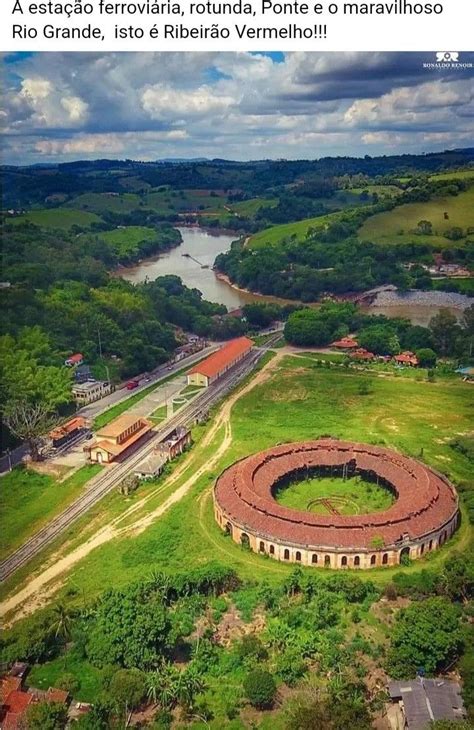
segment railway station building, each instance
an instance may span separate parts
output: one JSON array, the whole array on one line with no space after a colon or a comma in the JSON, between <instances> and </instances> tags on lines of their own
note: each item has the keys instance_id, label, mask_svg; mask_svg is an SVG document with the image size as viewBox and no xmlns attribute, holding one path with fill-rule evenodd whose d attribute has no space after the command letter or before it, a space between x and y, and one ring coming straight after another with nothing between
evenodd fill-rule
<instances>
[{"instance_id":1,"label":"railway station building","mask_svg":"<svg viewBox=\"0 0 474 730\"><path fill-rule=\"evenodd\" d=\"M193 367L187 374L187 379L188 385L204 386L207 387L213 382L222 376L235 365L248 355L253 346L253 341L246 337L239 337L227 343L217 351L213 353L207 358Z\"/></svg>"}]
</instances>

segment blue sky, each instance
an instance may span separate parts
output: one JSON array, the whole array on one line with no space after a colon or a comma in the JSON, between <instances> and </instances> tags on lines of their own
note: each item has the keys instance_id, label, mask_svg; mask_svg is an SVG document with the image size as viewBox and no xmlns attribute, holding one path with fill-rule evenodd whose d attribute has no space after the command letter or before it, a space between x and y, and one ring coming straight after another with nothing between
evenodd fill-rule
<instances>
[{"instance_id":1,"label":"blue sky","mask_svg":"<svg viewBox=\"0 0 474 730\"><path fill-rule=\"evenodd\" d=\"M432 151L474 144L474 96L473 69L424 69L423 62L435 60L435 53L274 53L20 53L3 56L5 85L0 114L4 137L3 162L22 164L103 157L151 160L167 157L215 157L237 159L286 158L313 158L330 155L369 155ZM474 54L464 53L459 60L474 63Z\"/></svg>"}]
</instances>

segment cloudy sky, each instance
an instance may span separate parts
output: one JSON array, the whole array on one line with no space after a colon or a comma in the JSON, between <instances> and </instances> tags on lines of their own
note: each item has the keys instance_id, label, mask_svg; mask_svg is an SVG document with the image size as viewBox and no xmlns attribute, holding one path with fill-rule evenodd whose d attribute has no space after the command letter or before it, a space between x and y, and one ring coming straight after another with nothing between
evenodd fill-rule
<instances>
[{"instance_id":1,"label":"cloudy sky","mask_svg":"<svg viewBox=\"0 0 474 730\"><path fill-rule=\"evenodd\" d=\"M432 151L474 145L474 69L427 70L422 63L435 60L435 54L401 53L290 53L286 54L208 53L43 53L6 55L3 59L5 84L0 117L4 135L3 161L12 165L104 157L149 160L171 157L217 157L233 159L290 158L313 158L330 155L369 155ZM465 53L458 60L474 64L474 54Z\"/></svg>"}]
</instances>

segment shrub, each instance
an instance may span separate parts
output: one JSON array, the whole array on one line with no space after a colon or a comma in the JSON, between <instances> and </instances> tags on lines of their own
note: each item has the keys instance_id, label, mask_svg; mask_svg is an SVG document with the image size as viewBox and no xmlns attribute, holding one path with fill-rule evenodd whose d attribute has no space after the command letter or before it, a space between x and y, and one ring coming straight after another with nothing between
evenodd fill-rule
<instances>
[{"instance_id":1,"label":"shrub","mask_svg":"<svg viewBox=\"0 0 474 730\"><path fill-rule=\"evenodd\" d=\"M262 669L256 669L248 674L243 683L245 693L251 704L258 709L270 709L273 705L276 693L276 686L274 678L269 672Z\"/></svg>"}]
</instances>

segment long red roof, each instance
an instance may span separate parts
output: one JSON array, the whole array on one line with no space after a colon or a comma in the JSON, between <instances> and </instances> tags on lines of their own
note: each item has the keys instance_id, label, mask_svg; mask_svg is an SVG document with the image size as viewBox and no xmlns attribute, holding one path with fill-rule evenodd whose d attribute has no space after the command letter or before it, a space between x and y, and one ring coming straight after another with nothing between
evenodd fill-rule
<instances>
[{"instance_id":1,"label":"long red roof","mask_svg":"<svg viewBox=\"0 0 474 730\"><path fill-rule=\"evenodd\" d=\"M240 356L247 352L253 347L253 341L246 337L241 337L230 341L216 352L212 353L209 357L188 371L188 375L198 373L208 377L212 377L217 375L230 365Z\"/></svg>"}]
</instances>

